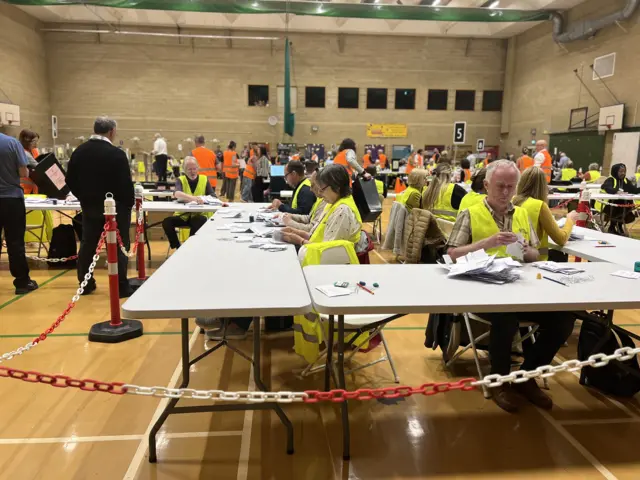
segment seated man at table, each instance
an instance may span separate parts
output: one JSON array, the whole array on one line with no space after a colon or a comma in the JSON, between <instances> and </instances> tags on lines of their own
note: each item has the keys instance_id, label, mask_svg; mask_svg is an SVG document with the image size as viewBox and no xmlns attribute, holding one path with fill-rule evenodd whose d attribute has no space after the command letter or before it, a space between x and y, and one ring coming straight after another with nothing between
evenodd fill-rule
<instances>
[{"instance_id":1,"label":"seated man at table","mask_svg":"<svg viewBox=\"0 0 640 480\"><path fill-rule=\"evenodd\" d=\"M538 238L525 210L512 204L511 200L516 190L520 175L515 163L505 160L492 162L487 168L485 183L487 195L483 202L478 203L459 213L448 241L448 253L453 260L483 248L489 255L508 256L506 246L518 241L518 234L525 238L522 243L524 262L538 261ZM521 370L532 370L551 363L557 352L573 331L574 318L569 312L504 312L500 313L481 313L481 317L491 322L489 349L491 361L491 374L510 374L512 343L520 322L533 322L539 325L535 344L526 346ZM519 394L541 408L548 409L552 408L552 399L541 390L534 379L520 384L508 384L492 389L493 399L498 406L508 412L517 412L519 404ZM500 287L496 285L495 301L499 303Z\"/></svg>"},{"instance_id":2,"label":"seated man at table","mask_svg":"<svg viewBox=\"0 0 640 480\"><path fill-rule=\"evenodd\" d=\"M311 183L309 179L305 177L305 168L302 162L294 160L288 163L285 168L285 174L284 178L287 184L293 188L293 195L291 205L284 204L278 199L274 199L271 206L271 210L277 210L284 213L303 215L309 214L316 200L316 196L311 189Z\"/></svg>"},{"instance_id":3,"label":"seated man at table","mask_svg":"<svg viewBox=\"0 0 640 480\"><path fill-rule=\"evenodd\" d=\"M198 174L199 168L197 161L194 157L188 156L184 159L183 168L185 175L180 176L176 181L174 197L180 201L185 202L195 202L198 204L204 204L202 196L214 194L213 188L208 180L207 176ZM198 213L176 213L175 215L164 219L162 223L163 228L172 249L176 249L180 247L180 241L175 229L178 227L190 227L190 235L194 235L206 222L209 215Z\"/></svg>"}]
</instances>

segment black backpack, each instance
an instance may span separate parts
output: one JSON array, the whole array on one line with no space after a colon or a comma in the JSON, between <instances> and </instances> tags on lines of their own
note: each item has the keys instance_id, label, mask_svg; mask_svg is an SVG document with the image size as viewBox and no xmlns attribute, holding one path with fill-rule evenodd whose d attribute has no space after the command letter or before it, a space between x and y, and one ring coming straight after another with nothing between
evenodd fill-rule
<instances>
[{"instance_id":1,"label":"black backpack","mask_svg":"<svg viewBox=\"0 0 640 480\"><path fill-rule=\"evenodd\" d=\"M53 229L48 256L49 259L56 258L60 258L73 256L77 254L76 234L73 226L64 224L63 225L59 225ZM49 268L62 268L67 269L76 267L76 260L68 260L70 261L63 262L49 263Z\"/></svg>"},{"instance_id":2,"label":"black backpack","mask_svg":"<svg viewBox=\"0 0 640 480\"><path fill-rule=\"evenodd\" d=\"M600 368L590 367L583 367L580 374L580 384L595 388L606 394L623 397L631 397L640 391L640 368L637 358L633 358L622 362L617 360L611 361L605 366ZM591 355L598 353L613 354L616 349L623 347L635 347L633 340L624 332L611 330L602 323L595 321L583 321L579 337L577 352L579 361L585 360ZM600 340L606 336L606 340L598 351L593 351ZM621 363L635 371L637 375L630 372L622 367Z\"/></svg>"}]
</instances>

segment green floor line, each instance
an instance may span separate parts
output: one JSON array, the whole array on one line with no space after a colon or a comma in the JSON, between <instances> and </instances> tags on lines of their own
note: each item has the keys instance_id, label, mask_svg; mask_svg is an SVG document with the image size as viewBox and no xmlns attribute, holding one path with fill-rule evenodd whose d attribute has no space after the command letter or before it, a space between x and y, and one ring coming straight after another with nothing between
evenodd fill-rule
<instances>
[{"instance_id":1,"label":"green floor line","mask_svg":"<svg viewBox=\"0 0 640 480\"><path fill-rule=\"evenodd\" d=\"M50 283L65 274L71 270L65 270L61 272L48 279L40 284L39 283L39 287L42 287ZM0 305L0 310L13 303L28 294L23 294L25 295L18 295Z\"/></svg>"}]
</instances>

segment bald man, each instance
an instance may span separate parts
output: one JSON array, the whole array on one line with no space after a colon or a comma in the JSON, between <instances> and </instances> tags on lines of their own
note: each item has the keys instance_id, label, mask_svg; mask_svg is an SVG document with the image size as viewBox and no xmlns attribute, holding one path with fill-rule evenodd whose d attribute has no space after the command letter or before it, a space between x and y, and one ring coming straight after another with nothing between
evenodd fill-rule
<instances>
[{"instance_id":1,"label":"bald man","mask_svg":"<svg viewBox=\"0 0 640 480\"><path fill-rule=\"evenodd\" d=\"M536 143L536 154L534 157L534 165L542 169L546 175L547 183L551 182L552 166L552 158L547 149L548 143L544 140L538 140Z\"/></svg>"}]
</instances>

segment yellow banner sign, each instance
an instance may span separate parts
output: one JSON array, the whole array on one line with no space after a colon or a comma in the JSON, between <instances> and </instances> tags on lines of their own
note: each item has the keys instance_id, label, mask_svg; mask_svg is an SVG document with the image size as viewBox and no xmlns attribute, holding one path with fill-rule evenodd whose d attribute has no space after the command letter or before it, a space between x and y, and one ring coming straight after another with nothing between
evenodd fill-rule
<instances>
[{"instance_id":1,"label":"yellow banner sign","mask_svg":"<svg viewBox=\"0 0 640 480\"><path fill-rule=\"evenodd\" d=\"M406 124L367 124L367 136L371 138L400 138L407 137L408 131Z\"/></svg>"}]
</instances>

